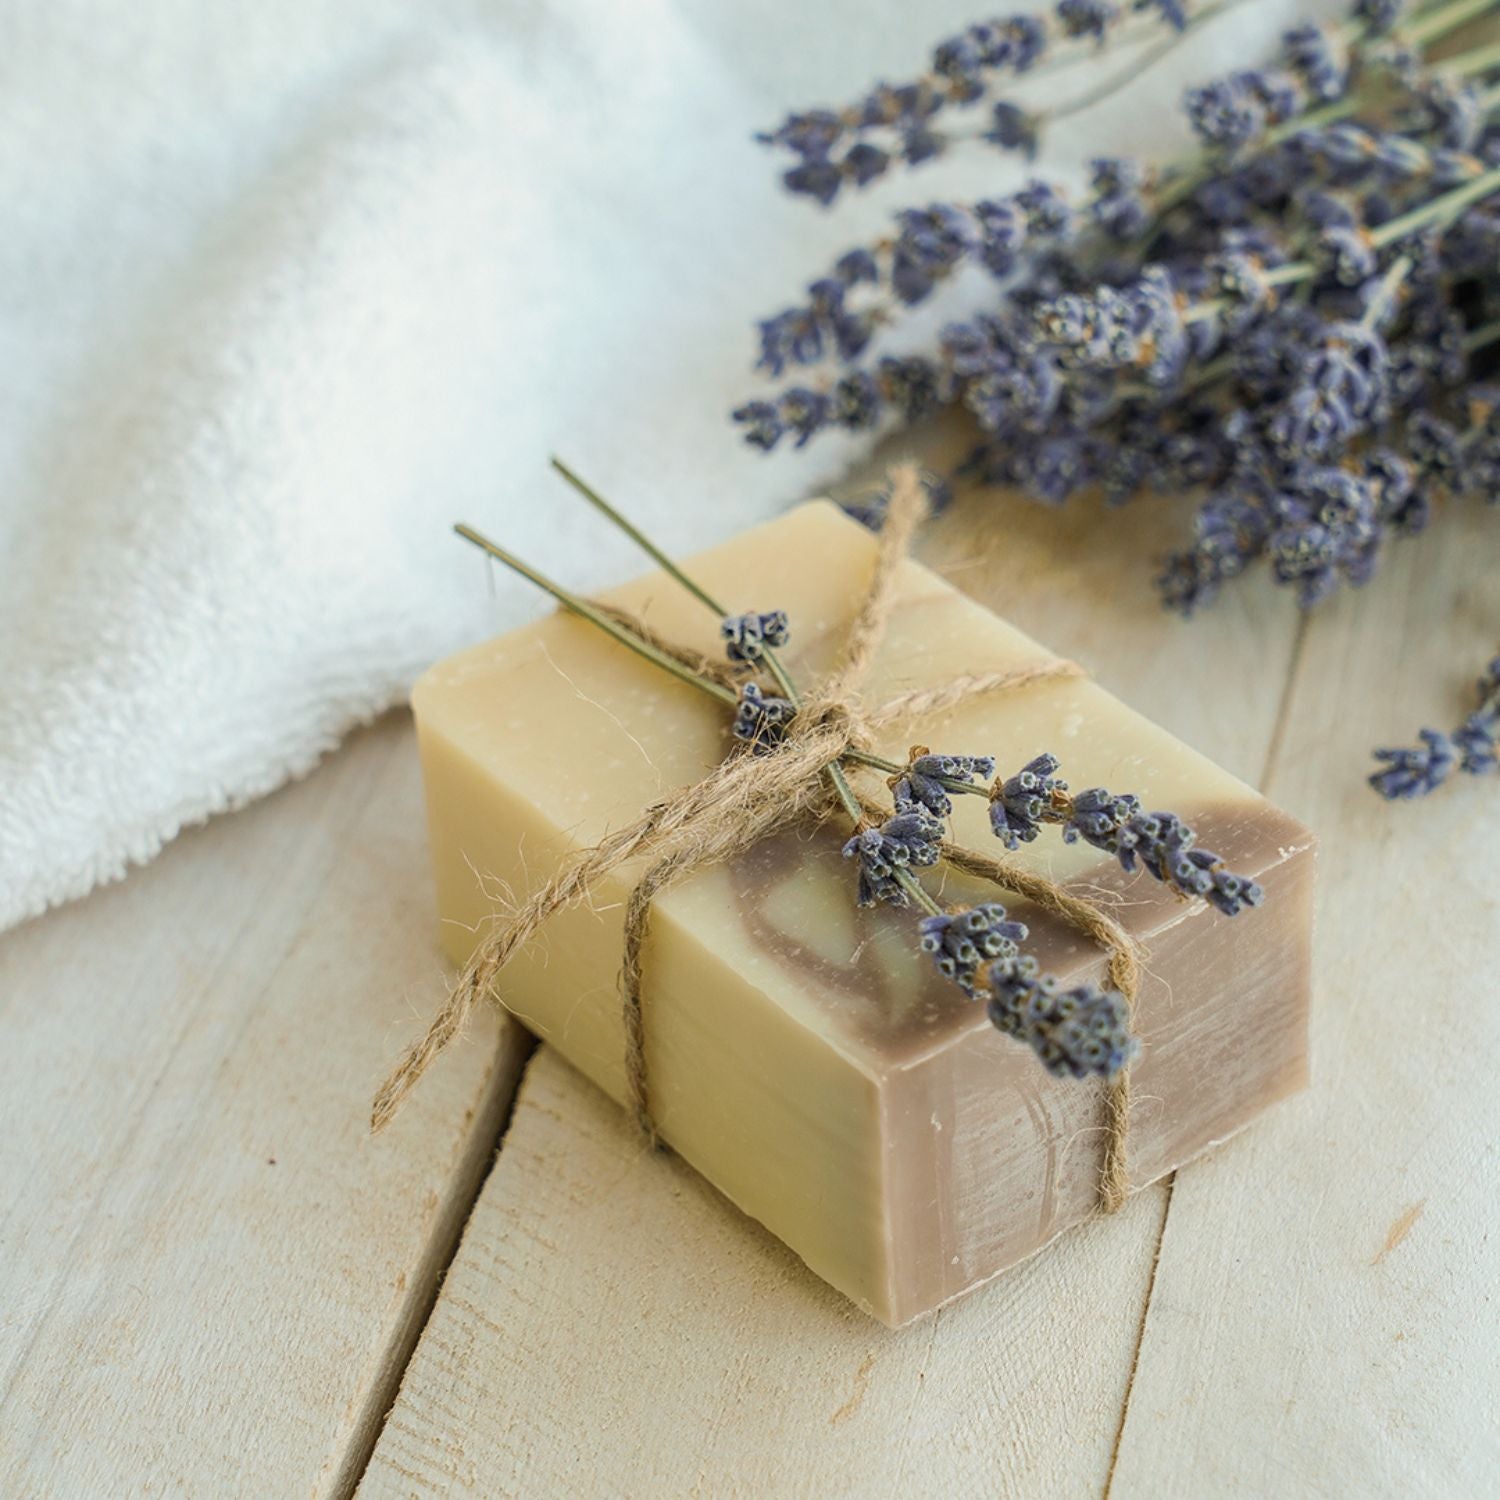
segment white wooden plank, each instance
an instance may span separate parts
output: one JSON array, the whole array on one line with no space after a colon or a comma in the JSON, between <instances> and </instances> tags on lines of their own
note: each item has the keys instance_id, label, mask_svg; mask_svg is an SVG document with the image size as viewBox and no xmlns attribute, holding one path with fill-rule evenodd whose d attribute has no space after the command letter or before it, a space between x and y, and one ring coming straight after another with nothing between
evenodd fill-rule
<instances>
[{"instance_id":1,"label":"white wooden plank","mask_svg":"<svg viewBox=\"0 0 1500 1500\"><path fill-rule=\"evenodd\" d=\"M336 762L260 806L188 835L128 882L10 933L0 945L0 1093L6 1104L0 1175L0 1492L9 1495L277 1495L346 1492L360 1466L491 1153L523 1053L517 1032L487 1018L386 1138L367 1137L368 1099L383 1070L440 989L413 738L403 715L362 734Z\"/></svg>"},{"instance_id":2,"label":"white wooden plank","mask_svg":"<svg viewBox=\"0 0 1500 1500\"><path fill-rule=\"evenodd\" d=\"M1447 1496L1494 1494L1500 1485L1500 1311L1500 1251L1495 1192L1500 1115L1493 1060L1500 1054L1500 1013L1494 977L1500 966L1500 783L1468 779L1416 805L1385 806L1361 783L1372 744L1408 742L1421 722L1451 723L1469 706L1468 685L1500 637L1500 592L1494 585L1493 514L1446 514L1430 536L1392 550L1382 579L1312 618L1270 790L1323 837L1311 1091L1209 1159L1178 1174L1112 1494Z\"/></svg>"},{"instance_id":3,"label":"white wooden plank","mask_svg":"<svg viewBox=\"0 0 1500 1500\"><path fill-rule=\"evenodd\" d=\"M1119 1218L1086 1226L987 1288L919 1325L893 1333L860 1316L676 1160L645 1158L617 1111L546 1051L533 1062L495 1171L487 1183L361 1487L365 1494L866 1495L917 1491L948 1496L1099 1493L1106 1481L1165 1207L1165 1188L1148 1189ZM1291 617L1266 589L1250 588L1194 630L1161 616L1149 592L1150 559L1171 544L1174 521L1165 508L1144 505L1127 528L1088 504L1049 513L1015 500L982 500L984 542L963 510L940 523L926 550L959 582L1058 649L1081 656L1108 684L1250 779L1260 774L1294 637ZM1226 696L1220 680L1238 669L1247 688Z\"/></svg>"},{"instance_id":4,"label":"white wooden plank","mask_svg":"<svg viewBox=\"0 0 1500 1500\"><path fill-rule=\"evenodd\" d=\"M645 1156L619 1109L547 1048L529 1066L513 1121L359 1490L365 1498L439 1493L496 1496L838 1496L1096 1492L1102 1484L1141 1308L1133 1290L1147 1274L1163 1207L1159 1188L1141 1195L1117 1222L1090 1224L986 1290L896 1333L862 1315L674 1156Z\"/></svg>"}]
</instances>

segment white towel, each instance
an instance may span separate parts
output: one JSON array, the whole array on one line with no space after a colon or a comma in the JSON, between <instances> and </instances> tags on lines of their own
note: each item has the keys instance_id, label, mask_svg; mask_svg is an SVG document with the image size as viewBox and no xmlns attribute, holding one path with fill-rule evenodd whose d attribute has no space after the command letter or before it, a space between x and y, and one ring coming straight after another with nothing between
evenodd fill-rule
<instances>
[{"instance_id":1,"label":"white towel","mask_svg":"<svg viewBox=\"0 0 1500 1500\"><path fill-rule=\"evenodd\" d=\"M968 3L894 6L873 26L868 0L811 7L802 0L567 0L270 0L250 8L230 0L52 1L13 9L0 64L0 707L0 928L121 875L187 825L257 797L307 770L352 727L402 699L417 672L441 654L546 606L507 577L488 589L483 562L448 530L466 518L580 588L632 570L640 562L546 471L546 454L561 451L674 550L718 539L837 472L853 450L835 439L793 458L760 459L737 444L725 413L752 390L750 321L783 305L842 248L875 233L892 204L946 193L1003 190L1021 169L976 150L829 215L777 192L777 161L748 138L786 111L917 69L932 39L972 18ZM1201 76L1271 37L1290 6L1256 1L1193 48L1185 70ZM1161 70L1115 105L1109 140L1170 139ZM1074 164L1088 154L1088 132L1073 127L1058 152Z\"/></svg>"}]
</instances>

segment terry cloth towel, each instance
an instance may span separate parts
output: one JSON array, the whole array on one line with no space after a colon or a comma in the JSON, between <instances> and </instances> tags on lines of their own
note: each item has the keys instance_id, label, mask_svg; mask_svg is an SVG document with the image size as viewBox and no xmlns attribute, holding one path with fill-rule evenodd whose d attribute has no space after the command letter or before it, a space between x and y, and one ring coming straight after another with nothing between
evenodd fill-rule
<instances>
[{"instance_id":1,"label":"terry cloth towel","mask_svg":"<svg viewBox=\"0 0 1500 1500\"><path fill-rule=\"evenodd\" d=\"M854 450L839 439L766 460L739 446L725 413L753 392L751 321L785 305L846 246L877 235L893 205L1005 190L1026 169L977 146L827 214L778 192L778 162L749 138L787 111L917 70L933 40L972 19L968 3L891 6L875 27L863 2L681 0L275 0L249 7L227 0L53 0L12 10L0 71L0 653L0 928L120 876L187 825L246 802L305 772L352 727L403 699L415 675L439 655L547 607L452 538L450 522L466 518L582 589L636 569L641 562L546 471L546 454L559 451L674 551L721 538L836 474ZM1293 5L1253 0L1057 139L1054 160L1075 179L1095 140L1157 149L1183 140L1162 93L1267 49ZM1085 88L1107 59L1082 63L1065 86Z\"/></svg>"}]
</instances>

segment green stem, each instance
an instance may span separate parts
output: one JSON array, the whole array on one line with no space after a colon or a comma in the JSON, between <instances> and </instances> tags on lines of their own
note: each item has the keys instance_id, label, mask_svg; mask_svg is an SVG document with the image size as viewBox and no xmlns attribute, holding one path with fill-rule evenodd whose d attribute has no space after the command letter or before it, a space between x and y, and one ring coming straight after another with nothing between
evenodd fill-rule
<instances>
[{"instance_id":1,"label":"green stem","mask_svg":"<svg viewBox=\"0 0 1500 1500\"><path fill-rule=\"evenodd\" d=\"M679 679L730 705L738 704L738 696L730 689L701 676L632 633L474 529L464 524L454 526L456 533L548 593L567 609L592 623L622 644Z\"/></svg>"},{"instance_id":2,"label":"green stem","mask_svg":"<svg viewBox=\"0 0 1500 1500\"><path fill-rule=\"evenodd\" d=\"M1034 118L1038 126L1067 118L1094 106L1129 84L1184 42L1195 29L1242 4L1246 0L1216 0L1189 18L1186 27L1180 32L1175 31L1163 38L1124 68L1115 71L1090 90L1054 108L1041 110Z\"/></svg>"},{"instance_id":3,"label":"green stem","mask_svg":"<svg viewBox=\"0 0 1500 1500\"><path fill-rule=\"evenodd\" d=\"M597 491L555 455L550 460L553 467L568 483L606 518L633 541L681 586L722 620L728 617L730 611L706 591ZM791 678L773 648L763 647L763 659L785 697L796 707L800 705L801 699Z\"/></svg>"},{"instance_id":4,"label":"green stem","mask_svg":"<svg viewBox=\"0 0 1500 1500\"><path fill-rule=\"evenodd\" d=\"M591 486L554 454L550 459L551 466L581 495L659 565L666 572L686 590L722 618L729 612L679 568L677 564Z\"/></svg>"},{"instance_id":5,"label":"green stem","mask_svg":"<svg viewBox=\"0 0 1500 1500\"><path fill-rule=\"evenodd\" d=\"M1404 28L1398 28L1398 34L1410 45L1419 46L1445 35L1471 19L1484 14L1493 8L1494 0L1450 0L1450 2L1416 19Z\"/></svg>"},{"instance_id":6,"label":"green stem","mask_svg":"<svg viewBox=\"0 0 1500 1500\"><path fill-rule=\"evenodd\" d=\"M721 619L727 617L728 611L595 490L559 459L554 456L551 461L554 468L607 519L621 530L688 592ZM863 822L863 810L842 768L835 762L824 769L835 794L856 826ZM800 706L801 698L794 683L774 650L766 646L761 657L783 693L795 708ZM729 702L737 702L736 696L683 668L680 663L670 662L678 675L712 688ZM566 592L524 569L527 577L533 577L562 600ZM646 644L615 626L613 633L638 647ZM591 617L602 623L609 623L595 613ZM653 659L672 660L654 652Z\"/></svg>"},{"instance_id":7,"label":"green stem","mask_svg":"<svg viewBox=\"0 0 1500 1500\"><path fill-rule=\"evenodd\" d=\"M914 901L929 915L940 915L943 909L925 890L915 876L905 869L897 868L896 873L896 880Z\"/></svg>"},{"instance_id":8,"label":"green stem","mask_svg":"<svg viewBox=\"0 0 1500 1500\"><path fill-rule=\"evenodd\" d=\"M1500 340L1500 320L1493 320L1470 331L1463 340L1463 346L1466 353L1472 353L1492 343Z\"/></svg>"},{"instance_id":9,"label":"green stem","mask_svg":"<svg viewBox=\"0 0 1500 1500\"><path fill-rule=\"evenodd\" d=\"M1371 243L1378 248L1385 246L1413 231L1442 218L1495 191L1500 190L1500 168L1492 168L1469 182L1449 191L1402 215L1381 225L1371 233Z\"/></svg>"},{"instance_id":10,"label":"green stem","mask_svg":"<svg viewBox=\"0 0 1500 1500\"><path fill-rule=\"evenodd\" d=\"M1464 77L1500 66L1500 42L1470 50L1438 61L1433 66L1441 71Z\"/></svg>"},{"instance_id":11,"label":"green stem","mask_svg":"<svg viewBox=\"0 0 1500 1500\"><path fill-rule=\"evenodd\" d=\"M1412 267L1411 257L1401 256L1393 263L1382 278L1360 321L1360 326L1368 331L1373 329Z\"/></svg>"}]
</instances>

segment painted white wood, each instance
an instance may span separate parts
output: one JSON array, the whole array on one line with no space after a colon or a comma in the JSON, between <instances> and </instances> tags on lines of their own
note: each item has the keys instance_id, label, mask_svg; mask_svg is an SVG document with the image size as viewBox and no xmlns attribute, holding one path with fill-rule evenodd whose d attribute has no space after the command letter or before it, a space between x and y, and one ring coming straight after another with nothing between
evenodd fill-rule
<instances>
[{"instance_id":1,"label":"painted white wood","mask_svg":"<svg viewBox=\"0 0 1500 1500\"><path fill-rule=\"evenodd\" d=\"M129 881L6 935L0 956L0 1493L8 1496L279 1495L345 1493L356 1476L492 1151L522 1053L517 1033L487 1018L386 1138L366 1134L370 1092L441 986L412 733L403 715L362 733L334 763L261 805L188 835Z\"/></svg>"},{"instance_id":2,"label":"painted white wood","mask_svg":"<svg viewBox=\"0 0 1500 1500\"><path fill-rule=\"evenodd\" d=\"M1500 1491L1500 1240L1495 1216L1500 1163L1500 983L1500 784L1469 778L1418 804L1387 808L1360 783L1372 743L1410 743L1420 723L1450 724L1472 705L1469 684L1500 640L1500 593L1493 568L1495 513L1455 512L1427 537L1392 548L1384 574L1363 594L1338 600L1311 620L1268 790L1323 837L1311 1090L1207 1160L1178 1174L1113 1488L1114 1495L1480 1496Z\"/></svg>"},{"instance_id":3,"label":"painted white wood","mask_svg":"<svg viewBox=\"0 0 1500 1500\"><path fill-rule=\"evenodd\" d=\"M361 1496L707 1497L1055 1494L1096 1494L1104 1482L1165 1193L1150 1188L1114 1222L1089 1224L985 1290L895 1333L859 1312L676 1157L645 1155L619 1109L549 1049L540 1049L527 1070L508 1137L478 1204L360 1488Z\"/></svg>"},{"instance_id":4,"label":"painted white wood","mask_svg":"<svg viewBox=\"0 0 1500 1500\"><path fill-rule=\"evenodd\" d=\"M1148 1189L1118 1218L1086 1225L988 1287L912 1327L892 1333L856 1312L676 1159L646 1157L617 1110L546 1050L532 1061L511 1127L363 1480L362 1494L817 1496L1098 1494L1106 1484L1162 1224L1166 1187ZM1162 617L1149 592L1150 559L1168 545L1174 527L1163 509L1143 506L1128 529L1088 506L1047 513L1021 502L996 501L1005 517L978 542L972 516L953 515L938 525L926 551L954 578L1057 649L1080 656L1109 686L1252 780L1268 754L1295 630L1284 601L1257 584L1192 628ZM1242 692L1224 692L1226 673L1245 683Z\"/></svg>"}]
</instances>

